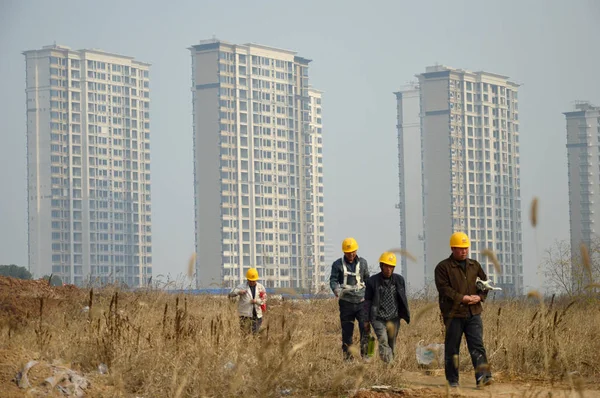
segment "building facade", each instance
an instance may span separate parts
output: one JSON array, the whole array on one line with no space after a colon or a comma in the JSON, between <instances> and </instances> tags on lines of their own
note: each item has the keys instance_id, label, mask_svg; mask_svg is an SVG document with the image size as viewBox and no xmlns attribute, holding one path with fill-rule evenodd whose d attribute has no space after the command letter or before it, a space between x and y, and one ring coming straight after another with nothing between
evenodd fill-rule
<instances>
[{"instance_id":1,"label":"building facade","mask_svg":"<svg viewBox=\"0 0 600 398\"><path fill-rule=\"evenodd\" d=\"M247 268L256 267L266 287L282 287L315 289L323 276L325 249L324 233L321 92L309 87L309 60L298 56L295 52L254 44L237 45L217 40L207 40L191 47L192 65L194 125L195 217L198 287L231 286L244 280Z\"/></svg>"},{"instance_id":2,"label":"building facade","mask_svg":"<svg viewBox=\"0 0 600 398\"><path fill-rule=\"evenodd\" d=\"M400 256L400 272L411 285L419 286L423 283L425 263L424 259L423 220L423 188L420 110L420 89L417 83L411 83L395 94L397 101L397 131L399 162L399 201L397 207L400 214L400 247L406 249L415 257L416 261L411 261L405 256Z\"/></svg>"},{"instance_id":3,"label":"building facade","mask_svg":"<svg viewBox=\"0 0 600 398\"><path fill-rule=\"evenodd\" d=\"M422 154L425 282L430 283L433 278L435 265L450 254L449 237L454 231L465 231L471 239L471 255L480 261L489 277L508 294L521 294L523 287L522 233L520 186L518 85L509 81L508 77L486 72L473 72L441 66L432 66L419 76ZM493 250L502 266L502 273L497 273L491 263L481 255L483 249Z\"/></svg>"},{"instance_id":4,"label":"building facade","mask_svg":"<svg viewBox=\"0 0 600 398\"><path fill-rule=\"evenodd\" d=\"M137 61L130 57L113 54L98 50L72 50L64 46L54 45L23 52L26 62L27 153L28 175L28 235L29 269L35 277L52 274L60 277L64 282L77 284L122 282L130 286L142 286L152 275L152 236L150 171L149 64Z\"/></svg>"},{"instance_id":5,"label":"building facade","mask_svg":"<svg viewBox=\"0 0 600 398\"><path fill-rule=\"evenodd\" d=\"M600 221L600 191L598 187L600 183L600 139L600 107L582 101L577 103L573 111L564 113L566 120L569 199L570 231L571 256L575 264L581 264L581 253L580 248L583 243L594 252L600 243L598 236ZM572 281L575 287L580 287L590 281L581 279L589 277L585 274L581 275L578 267L573 269ZM591 253L595 258L598 253Z\"/></svg>"}]
</instances>

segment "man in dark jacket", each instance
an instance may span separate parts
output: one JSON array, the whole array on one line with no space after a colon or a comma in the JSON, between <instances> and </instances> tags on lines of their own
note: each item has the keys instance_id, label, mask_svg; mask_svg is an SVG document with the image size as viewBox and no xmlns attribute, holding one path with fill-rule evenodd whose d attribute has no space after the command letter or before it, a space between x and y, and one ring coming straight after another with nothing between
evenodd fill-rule
<instances>
[{"instance_id":1,"label":"man in dark jacket","mask_svg":"<svg viewBox=\"0 0 600 398\"><path fill-rule=\"evenodd\" d=\"M379 341L379 356L387 364L393 360L395 352L395 345L400 325L400 319L404 319L407 324L411 321L405 290L405 280L401 275L393 273L397 262L395 254L391 252L384 252L380 257L379 261L381 272L369 278L366 288L364 305L367 316L367 322L365 322L365 332L369 333L369 321Z\"/></svg>"},{"instance_id":2,"label":"man in dark jacket","mask_svg":"<svg viewBox=\"0 0 600 398\"><path fill-rule=\"evenodd\" d=\"M358 321L360 336L360 348L362 357L366 357L368 345L368 333L365 333L364 322L365 319L363 305L365 289L365 283L369 278L369 274L367 261L357 255L358 245L354 238L347 238L342 243L343 257L335 261L332 265L330 280L330 286L334 294L339 300L340 319L342 330L342 348L345 360L350 360L351 356L348 347L352 345L355 320Z\"/></svg>"},{"instance_id":3,"label":"man in dark jacket","mask_svg":"<svg viewBox=\"0 0 600 398\"><path fill-rule=\"evenodd\" d=\"M493 379L487 361L486 351L483 342L483 326L481 318L482 303L487 296L487 291L479 291L476 284L477 277L485 281L487 277L480 264L475 260L468 258L470 243L468 236L462 232L455 232L450 239L450 245L452 253L450 257L440 262L435 269L435 281L439 296L439 305L446 326L445 347L445 375L450 387L458 387L459 375L457 366L461 340L464 333L475 372L476 381L478 388L492 383Z\"/></svg>"}]
</instances>

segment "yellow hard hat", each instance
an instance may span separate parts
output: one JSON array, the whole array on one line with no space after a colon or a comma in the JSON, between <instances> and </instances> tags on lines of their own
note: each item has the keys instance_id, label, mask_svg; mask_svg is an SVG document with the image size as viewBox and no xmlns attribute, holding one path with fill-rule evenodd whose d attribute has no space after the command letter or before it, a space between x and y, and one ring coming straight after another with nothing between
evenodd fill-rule
<instances>
[{"instance_id":1,"label":"yellow hard hat","mask_svg":"<svg viewBox=\"0 0 600 398\"><path fill-rule=\"evenodd\" d=\"M456 232L451 235L450 240L450 247L465 248L469 248L470 246L470 241L467 235L463 232Z\"/></svg>"},{"instance_id":2,"label":"yellow hard hat","mask_svg":"<svg viewBox=\"0 0 600 398\"><path fill-rule=\"evenodd\" d=\"M379 263L381 263L389 265L395 267L397 263L396 255L392 252L385 252L380 256L379 261Z\"/></svg>"},{"instance_id":3,"label":"yellow hard hat","mask_svg":"<svg viewBox=\"0 0 600 398\"><path fill-rule=\"evenodd\" d=\"M348 253L356 251L359 249L357 241L354 238L350 237L345 239L344 239L342 243L342 250L344 253Z\"/></svg>"},{"instance_id":4,"label":"yellow hard hat","mask_svg":"<svg viewBox=\"0 0 600 398\"><path fill-rule=\"evenodd\" d=\"M250 281L256 281L260 278L259 277L257 269L253 268L251 268L247 271L246 275L246 279Z\"/></svg>"}]
</instances>

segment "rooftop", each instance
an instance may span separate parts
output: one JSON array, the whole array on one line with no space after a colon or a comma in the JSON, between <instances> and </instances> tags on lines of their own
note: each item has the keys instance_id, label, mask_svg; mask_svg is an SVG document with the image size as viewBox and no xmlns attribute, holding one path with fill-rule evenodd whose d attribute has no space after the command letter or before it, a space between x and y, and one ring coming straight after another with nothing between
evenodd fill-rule
<instances>
[{"instance_id":1,"label":"rooftop","mask_svg":"<svg viewBox=\"0 0 600 398\"><path fill-rule=\"evenodd\" d=\"M191 48L198 49L203 49L212 48L218 44L222 44L232 46L253 48L257 48L271 51L282 52L287 53L291 55L296 55L298 52L290 50L254 43L236 44L213 37L214 38L201 40L196 45L192 45Z\"/></svg>"},{"instance_id":2,"label":"rooftop","mask_svg":"<svg viewBox=\"0 0 600 398\"><path fill-rule=\"evenodd\" d=\"M426 67L425 74L434 73L444 72L449 71L457 73L474 75L485 76L493 77L493 78L505 80L509 83L518 86L521 84L509 81L509 77L507 76L485 71L472 71L465 69L455 68L439 64L435 65Z\"/></svg>"},{"instance_id":3,"label":"rooftop","mask_svg":"<svg viewBox=\"0 0 600 398\"><path fill-rule=\"evenodd\" d=\"M89 49L72 50L71 48L67 46L54 43L55 44L43 46L41 50L27 50L22 53L24 54L31 53L41 51L51 50L66 51L71 51L79 53L84 53L86 52L109 56L122 58L131 60L138 64L149 66L152 64L136 60L134 57L115 53L108 52L104 50L95 48Z\"/></svg>"}]
</instances>

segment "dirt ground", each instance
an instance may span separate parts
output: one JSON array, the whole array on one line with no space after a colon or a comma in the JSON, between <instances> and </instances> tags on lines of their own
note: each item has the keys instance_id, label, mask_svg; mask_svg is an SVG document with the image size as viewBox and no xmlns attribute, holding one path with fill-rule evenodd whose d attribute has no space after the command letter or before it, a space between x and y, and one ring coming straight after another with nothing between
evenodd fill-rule
<instances>
[{"instance_id":1,"label":"dirt ground","mask_svg":"<svg viewBox=\"0 0 600 398\"><path fill-rule=\"evenodd\" d=\"M370 389L359 391L353 396L357 398L380 398L403 397L491 397L583 397L587 398L600 397L600 386L585 385L578 391L566 385L560 385L552 386L547 383L535 382L531 383L499 380L493 384L478 390L471 375L463 375L460 388L448 389L443 374L435 375L427 375L422 372L403 372L402 377L408 381L409 386L399 391L374 391Z\"/></svg>"},{"instance_id":2,"label":"dirt ground","mask_svg":"<svg viewBox=\"0 0 600 398\"><path fill-rule=\"evenodd\" d=\"M67 302L72 302L84 298L86 293L73 285L68 285L56 287L50 286L47 280L23 280L0 276L0 326L4 326L10 323L16 326L26 324L29 319L39 312L40 302L40 298L43 298L45 308L62 305Z\"/></svg>"}]
</instances>

